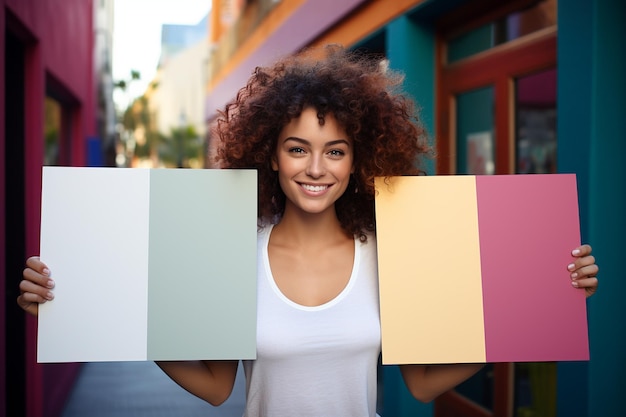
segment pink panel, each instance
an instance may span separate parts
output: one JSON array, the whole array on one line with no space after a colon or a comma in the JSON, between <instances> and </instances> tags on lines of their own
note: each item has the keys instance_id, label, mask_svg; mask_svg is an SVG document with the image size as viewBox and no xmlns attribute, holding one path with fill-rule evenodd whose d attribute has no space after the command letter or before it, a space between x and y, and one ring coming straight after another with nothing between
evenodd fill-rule
<instances>
[{"instance_id":1,"label":"pink panel","mask_svg":"<svg viewBox=\"0 0 626 417\"><path fill-rule=\"evenodd\" d=\"M567 265L572 262L571 250L580 244L579 218L575 176L567 174L555 175L476 176L485 322L486 356L488 362L571 360L585 360L589 359L585 298L584 292L571 287Z\"/></svg>"}]
</instances>

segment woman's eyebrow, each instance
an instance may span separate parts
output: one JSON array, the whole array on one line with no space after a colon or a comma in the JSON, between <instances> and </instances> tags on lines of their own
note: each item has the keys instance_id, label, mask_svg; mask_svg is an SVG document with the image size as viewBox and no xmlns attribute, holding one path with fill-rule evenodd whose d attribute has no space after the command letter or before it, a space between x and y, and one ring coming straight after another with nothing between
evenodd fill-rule
<instances>
[{"instance_id":1,"label":"woman's eyebrow","mask_svg":"<svg viewBox=\"0 0 626 417\"><path fill-rule=\"evenodd\" d=\"M324 146L327 147L344 144L347 146L350 146L350 142L348 140L344 139L336 139L338 140L333 140L325 143ZM290 141L294 141L301 144L309 146L311 145L311 142L305 139L291 136L292 137L288 137L283 141L285 142Z\"/></svg>"}]
</instances>

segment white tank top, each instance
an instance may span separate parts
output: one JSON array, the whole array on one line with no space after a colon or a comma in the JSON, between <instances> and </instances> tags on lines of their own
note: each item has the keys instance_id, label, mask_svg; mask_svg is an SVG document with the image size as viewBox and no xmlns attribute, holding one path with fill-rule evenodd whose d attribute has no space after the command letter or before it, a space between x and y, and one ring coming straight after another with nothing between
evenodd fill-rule
<instances>
[{"instance_id":1,"label":"white tank top","mask_svg":"<svg viewBox=\"0 0 626 417\"><path fill-rule=\"evenodd\" d=\"M376 248L375 239L371 234L365 244L355 239L354 265L348 285L337 297L325 304L313 307L298 305L283 295L277 286L271 273L267 248L272 227L268 226L259 233L258 247L257 360L243 361L246 378L247 403L244 417L376 417L377 366L381 345L378 292Z\"/></svg>"}]
</instances>

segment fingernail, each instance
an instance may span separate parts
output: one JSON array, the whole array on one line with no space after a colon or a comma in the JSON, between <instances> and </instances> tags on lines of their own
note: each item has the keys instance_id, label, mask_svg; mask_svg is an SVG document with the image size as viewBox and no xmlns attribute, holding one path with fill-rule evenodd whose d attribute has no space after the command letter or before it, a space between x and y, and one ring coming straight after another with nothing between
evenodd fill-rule
<instances>
[{"instance_id":1,"label":"fingernail","mask_svg":"<svg viewBox=\"0 0 626 417\"><path fill-rule=\"evenodd\" d=\"M580 254L580 250L576 249L572 251L572 255L574 256L578 256Z\"/></svg>"},{"instance_id":2,"label":"fingernail","mask_svg":"<svg viewBox=\"0 0 626 417\"><path fill-rule=\"evenodd\" d=\"M48 268L44 268L43 271L42 271L45 276L49 276L50 274L50 272Z\"/></svg>"},{"instance_id":3,"label":"fingernail","mask_svg":"<svg viewBox=\"0 0 626 417\"><path fill-rule=\"evenodd\" d=\"M573 264L569 264L567 267L567 269L571 271L575 269L575 265L572 263Z\"/></svg>"},{"instance_id":4,"label":"fingernail","mask_svg":"<svg viewBox=\"0 0 626 417\"><path fill-rule=\"evenodd\" d=\"M55 299L54 298L54 294L52 292L48 292L46 295L46 299L51 300Z\"/></svg>"},{"instance_id":5,"label":"fingernail","mask_svg":"<svg viewBox=\"0 0 626 417\"><path fill-rule=\"evenodd\" d=\"M572 273L571 275L571 279L576 279L578 276L578 274L576 273Z\"/></svg>"},{"instance_id":6,"label":"fingernail","mask_svg":"<svg viewBox=\"0 0 626 417\"><path fill-rule=\"evenodd\" d=\"M577 281L572 281L571 284L572 286L577 288L579 285Z\"/></svg>"},{"instance_id":7,"label":"fingernail","mask_svg":"<svg viewBox=\"0 0 626 417\"><path fill-rule=\"evenodd\" d=\"M55 284L55 282L51 279L47 281L47 287L50 288L54 288Z\"/></svg>"}]
</instances>

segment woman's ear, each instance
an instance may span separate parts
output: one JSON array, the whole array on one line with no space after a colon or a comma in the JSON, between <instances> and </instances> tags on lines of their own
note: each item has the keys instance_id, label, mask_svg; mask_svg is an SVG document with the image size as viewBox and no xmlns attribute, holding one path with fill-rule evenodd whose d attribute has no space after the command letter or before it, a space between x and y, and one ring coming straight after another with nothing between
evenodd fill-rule
<instances>
[{"instance_id":1,"label":"woman's ear","mask_svg":"<svg viewBox=\"0 0 626 417\"><path fill-rule=\"evenodd\" d=\"M274 154L271 158L271 166L273 171L278 171L278 163L275 155Z\"/></svg>"}]
</instances>

